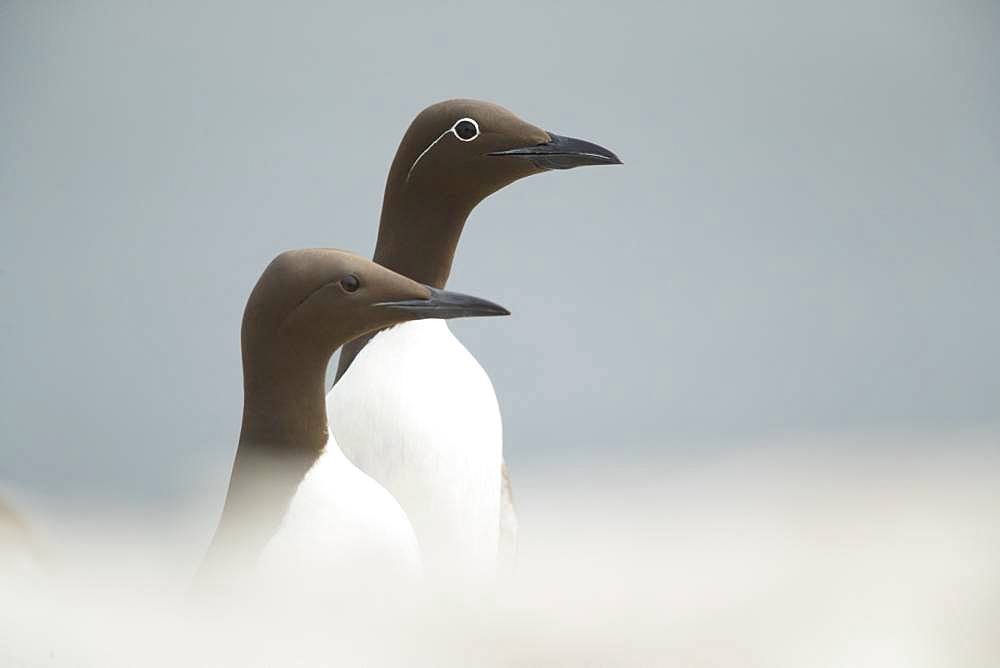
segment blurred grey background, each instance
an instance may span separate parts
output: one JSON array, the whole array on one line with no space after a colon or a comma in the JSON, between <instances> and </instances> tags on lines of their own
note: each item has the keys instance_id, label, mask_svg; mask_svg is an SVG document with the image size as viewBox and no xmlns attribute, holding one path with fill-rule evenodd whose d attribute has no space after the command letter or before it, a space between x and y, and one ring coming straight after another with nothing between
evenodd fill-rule
<instances>
[{"instance_id":1,"label":"blurred grey background","mask_svg":"<svg viewBox=\"0 0 1000 668\"><path fill-rule=\"evenodd\" d=\"M221 501L239 427L241 399L239 325L245 297L268 260L283 248L329 246L372 252L386 171L403 131L421 107L449 96L494 100L548 130L598 141L619 153L626 166L541 175L516 184L482 203L468 221L450 286L500 301L515 313L509 319L457 322L453 328L492 376L504 413L507 456L515 478L537 467L571 466L590 452L638 460L669 448L731 447L778 434L982 429L1000 423L1000 86L1000 5L990 0L849 2L467 3L17 2L2 0L0 18L0 479L30 495L70 507L80 495L134 508L175 507L204 495Z\"/></svg>"}]
</instances>

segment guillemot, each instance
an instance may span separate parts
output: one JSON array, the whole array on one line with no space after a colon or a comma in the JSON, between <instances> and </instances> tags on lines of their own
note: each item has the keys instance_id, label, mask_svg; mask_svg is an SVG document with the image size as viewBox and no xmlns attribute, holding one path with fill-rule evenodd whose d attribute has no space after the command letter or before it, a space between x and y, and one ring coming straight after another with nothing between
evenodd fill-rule
<instances>
[{"instance_id":1,"label":"guillemot","mask_svg":"<svg viewBox=\"0 0 1000 668\"><path fill-rule=\"evenodd\" d=\"M325 403L325 373L332 355L342 344L369 331L413 320L506 315L506 309L486 300L425 286L358 256L329 248L283 252L269 264L253 289L244 312L241 337L244 385L244 407L240 436L227 495L218 528L199 577L201 582L280 569L283 575L298 578L311 589L358 582L360 566L383 580L409 579L418 575L420 559L416 540L406 516L390 493L344 458L334 438L329 435Z\"/></svg>"},{"instance_id":2,"label":"guillemot","mask_svg":"<svg viewBox=\"0 0 1000 668\"><path fill-rule=\"evenodd\" d=\"M498 549L510 557L516 542L517 521L502 451L502 426L497 400L490 380L475 358L458 342L444 323L408 323L376 336L368 335L346 345L341 354L336 383L326 398L335 436L349 459L392 492L407 513L418 535L427 568L451 577L489 581L495 573ZM552 134L526 122L496 104L472 100L448 100L421 111L406 132L389 169L374 260L419 282L441 288L446 284L463 226L472 209L484 198L518 179L543 172L580 166L621 164L616 154L592 142Z\"/></svg>"}]
</instances>

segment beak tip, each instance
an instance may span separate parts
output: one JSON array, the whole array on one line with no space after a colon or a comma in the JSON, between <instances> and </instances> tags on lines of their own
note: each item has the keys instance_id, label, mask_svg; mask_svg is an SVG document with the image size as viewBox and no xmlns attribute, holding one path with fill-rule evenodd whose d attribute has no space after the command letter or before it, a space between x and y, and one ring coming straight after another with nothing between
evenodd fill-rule
<instances>
[{"instance_id":1,"label":"beak tip","mask_svg":"<svg viewBox=\"0 0 1000 668\"><path fill-rule=\"evenodd\" d=\"M604 164L611 165L619 165L624 164L623 162L617 154L603 147L596 146L601 150L594 152L606 159Z\"/></svg>"}]
</instances>

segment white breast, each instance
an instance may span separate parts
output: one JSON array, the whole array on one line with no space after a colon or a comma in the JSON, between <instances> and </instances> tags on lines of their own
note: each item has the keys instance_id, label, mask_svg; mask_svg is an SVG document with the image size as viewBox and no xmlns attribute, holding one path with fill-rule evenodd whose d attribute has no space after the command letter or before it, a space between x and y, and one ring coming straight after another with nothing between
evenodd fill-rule
<instances>
[{"instance_id":1,"label":"white breast","mask_svg":"<svg viewBox=\"0 0 1000 668\"><path fill-rule=\"evenodd\" d=\"M426 571L432 576L491 582L495 576L498 545L502 432L499 408L491 382L482 367L456 339L442 320L408 322L378 334L359 354L345 374L326 397L332 430L346 457L391 492L405 510L417 534Z\"/></svg>"},{"instance_id":2,"label":"white breast","mask_svg":"<svg viewBox=\"0 0 1000 668\"><path fill-rule=\"evenodd\" d=\"M370 595L372 586L388 593L416 582L420 574L420 558L415 535L405 514L391 494L349 462L332 438L324 452L300 483L279 529L265 547L258 562L259 574L272 577L277 586L308 592L324 592L341 596L352 591L362 596Z\"/></svg>"}]
</instances>

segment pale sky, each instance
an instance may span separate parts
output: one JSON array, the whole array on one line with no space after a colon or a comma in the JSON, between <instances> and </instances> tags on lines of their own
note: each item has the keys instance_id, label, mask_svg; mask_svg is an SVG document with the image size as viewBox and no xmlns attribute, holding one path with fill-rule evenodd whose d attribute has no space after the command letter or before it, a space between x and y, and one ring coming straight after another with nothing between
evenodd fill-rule
<instances>
[{"instance_id":1,"label":"pale sky","mask_svg":"<svg viewBox=\"0 0 1000 668\"><path fill-rule=\"evenodd\" d=\"M549 131L593 140L619 153L626 165L542 175L517 183L478 206L468 222L449 287L498 301L514 312L510 318L457 322L453 328L492 376L504 414L507 456L514 473L595 450L639 457L647 451L800 432L975 429L1000 423L1000 87L1000 6L990 1L793 2L493 3L482 9L460 2L273 3L4 2L0 12L0 369L0 480L37 494L69 499L81 493L124 504L168 503L223 486L238 434L241 400L239 323L246 295L270 258L285 248L330 246L371 253L386 172L403 131L420 108L449 96L494 100Z\"/></svg>"}]
</instances>

